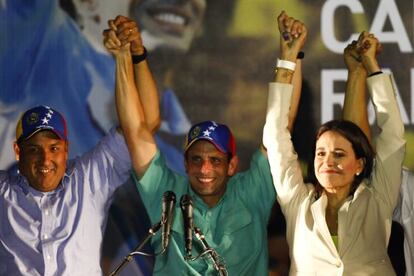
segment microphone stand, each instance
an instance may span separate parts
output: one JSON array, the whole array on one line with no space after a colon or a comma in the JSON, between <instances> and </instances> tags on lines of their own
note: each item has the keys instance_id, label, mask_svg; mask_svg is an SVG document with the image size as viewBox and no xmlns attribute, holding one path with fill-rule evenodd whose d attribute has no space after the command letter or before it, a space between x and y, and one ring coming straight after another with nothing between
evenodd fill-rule
<instances>
[{"instance_id":1,"label":"microphone stand","mask_svg":"<svg viewBox=\"0 0 414 276\"><path fill-rule=\"evenodd\" d=\"M197 238L200 241L204 251L200 256L208 253L213 263L213 267L217 270L220 276L227 276L228 274L225 264L220 261L220 257L214 249L209 246L205 239L204 235L199 227L194 227L194 231Z\"/></svg>"},{"instance_id":2,"label":"microphone stand","mask_svg":"<svg viewBox=\"0 0 414 276\"><path fill-rule=\"evenodd\" d=\"M149 241L152 236L156 234L157 231L161 228L162 224L162 222L158 222L149 229L148 233L144 239L135 247L133 251L128 254L124 259L110 275L111 276L115 276L132 260L133 256L141 253L140 251L145 244Z\"/></svg>"}]
</instances>

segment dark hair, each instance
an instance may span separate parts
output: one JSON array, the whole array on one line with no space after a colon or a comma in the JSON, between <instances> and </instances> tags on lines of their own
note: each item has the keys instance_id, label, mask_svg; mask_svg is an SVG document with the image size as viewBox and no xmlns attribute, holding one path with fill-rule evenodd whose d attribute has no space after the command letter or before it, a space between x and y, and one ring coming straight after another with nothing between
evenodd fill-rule
<instances>
[{"instance_id":1,"label":"dark hair","mask_svg":"<svg viewBox=\"0 0 414 276\"><path fill-rule=\"evenodd\" d=\"M371 174L375 155L375 152L370 142L365 134L357 125L350 121L344 120L332 120L321 125L317 131L313 146L312 159L309 163L308 170L309 181L315 185L317 192L322 192L322 188L315 175L314 168L314 160L317 140L327 131L332 131L337 133L347 139L351 144L356 157L358 159L362 158L364 162L364 167L361 173L355 176L351 189L351 194L353 194L364 178L369 178Z\"/></svg>"}]
</instances>

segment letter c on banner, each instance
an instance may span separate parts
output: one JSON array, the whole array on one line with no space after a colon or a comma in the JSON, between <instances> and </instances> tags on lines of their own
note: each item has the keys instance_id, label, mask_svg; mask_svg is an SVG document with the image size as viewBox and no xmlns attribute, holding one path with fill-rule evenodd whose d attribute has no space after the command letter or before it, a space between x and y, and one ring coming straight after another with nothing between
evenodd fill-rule
<instances>
[{"instance_id":1,"label":"letter c on banner","mask_svg":"<svg viewBox=\"0 0 414 276\"><path fill-rule=\"evenodd\" d=\"M335 23L334 25L335 12L339 7L344 6L348 7L350 11L354 14L360 13L364 13L363 5L357 0L329 0L325 2L322 8L321 15L321 34L322 40L326 47L331 51L338 54L343 53L343 49L353 40L358 40L358 34L352 34L347 41L338 41L335 37Z\"/></svg>"}]
</instances>

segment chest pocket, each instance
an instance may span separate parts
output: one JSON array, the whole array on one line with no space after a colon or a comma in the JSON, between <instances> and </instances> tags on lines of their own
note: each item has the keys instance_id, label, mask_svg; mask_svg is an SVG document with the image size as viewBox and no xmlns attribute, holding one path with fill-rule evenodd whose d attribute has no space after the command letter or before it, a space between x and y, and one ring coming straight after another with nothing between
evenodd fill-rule
<instances>
[{"instance_id":1,"label":"chest pocket","mask_svg":"<svg viewBox=\"0 0 414 276\"><path fill-rule=\"evenodd\" d=\"M251 213L240 200L223 209L218 219L214 238L217 243L216 249L220 256L224 258L227 267L240 265L250 258L255 255L261 250L263 238L261 234L261 227L256 222L255 224Z\"/></svg>"}]
</instances>

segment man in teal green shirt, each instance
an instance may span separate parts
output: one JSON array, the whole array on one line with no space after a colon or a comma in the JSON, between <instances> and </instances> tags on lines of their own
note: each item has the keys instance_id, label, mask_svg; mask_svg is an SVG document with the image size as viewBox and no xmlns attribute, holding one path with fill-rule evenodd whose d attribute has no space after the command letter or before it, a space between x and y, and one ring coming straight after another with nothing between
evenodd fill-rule
<instances>
[{"instance_id":1,"label":"man in teal green shirt","mask_svg":"<svg viewBox=\"0 0 414 276\"><path fill-rule=\"evenodd\" d=\"M137 25L122 21L110 22L110 29L105 31L105 45L110 52L114 54L116 61L116 98L118 118L131 155L135 180L142 199L153 224L158 223L161 219L162 196L167 191L173 191L178 199L185 194L191 195L194 203L194 224L205 234L205 241L217 252L229 275L268 275L267 224L276 196L265 151L261 149L253 156L249 170L236 174L238 162L235 143L232 133L227 126L211 121L202 122L193 126L188 133L185 148L185 166L188 177L181 176L168 168L157 147L145 117L149 115L142 108L140 96L143 102L149 102L157 97L154 92L154 81L144 56L134 67L139 73L141 91L137 90L134 81L134 73L129 47L134 45L136 52L145 52L140 39L136 35L138 30ZM154 271L155 275L217 275L210 258L206 257L193 260L186 260L183 219L182 215L176 203L169 244L164 253L157 256ZM157 234L153 237L152 242L155 252L162 251L161 235ZM192 249L192 256L196 256L203 251L202 244L195 240ZM293 97L290 119L292 123L296 113L299 97ZM295 90L300 92L300 85L296 85ZM296 78L295 84L300 84L300 78Z\"/></svg>"},{"instance_id":2,"label":"man in teal green shirt","mask_svg":"<svg viewBox=\"0 0 414 276\"><path fill-rule=\"evenodd\" d=\"M137 186L152 223L159 221L161 216L162 194L169 190L174 192L178 198L187 193L193 198L194 212L194 225L200 228L203 233L208 244L217 251L218 255L222 258L230 275L268 275L267 224L272 206L275 201L275 190L272 183L267 157L260 151L253 156L249 170L241 173L235 173L237 162L234 139L230 131L226 126L210 121L206 121L193 126L188 135L185 154L185 162L188 178L175 173L166 166L165 161L158 150L141 178L136 178ZM215 271L212 262L207 258L200 258L194 261L188 261L184 260L185 252L183 217L178 204L176 204L171 236L167 252L157 257L153 273L162 275L214 275ZM160 252L162 248L161 235L156 235L152 241L155 252ZM194 237L192 252L193 257L199 255L202 251L201 245Z\"/></svg>"}]
</instances>

